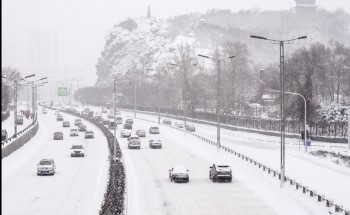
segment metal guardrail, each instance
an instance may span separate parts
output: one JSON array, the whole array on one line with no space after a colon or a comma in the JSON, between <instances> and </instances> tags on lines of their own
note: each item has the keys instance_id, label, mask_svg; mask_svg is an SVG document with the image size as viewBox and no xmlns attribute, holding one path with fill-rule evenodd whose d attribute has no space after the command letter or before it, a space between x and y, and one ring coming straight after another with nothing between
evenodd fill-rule
<instances>
[{"instance_id":1,"label":"metal guardrail","mask_svg":"<svg viewBox=\"0 0 350 215\"><path fill-rule=\"evenodd\" d=\"M328 208L330 207L334 207L334 212L339 213L343 212L346 215L350 215L350 210L344 209L342 205L334 203L334 201L325 197L325 195L321 194L305 185L303 185L299 182L297 182L293 179L289 177L285 176L284 179L290 186L295 186L295 190L301 190L303 194L307 195L308 194L310 198L316 198L318 202L325 202L325 206ZM278 176L278 180L281 180L281 175L278 171L271 168L245 155L231 149L225 146L220 147L226 152L236 156L247 162L252 164L268 174L270 174L274 177ZM216 146L216 142L191 132L185 131L189 134L194 136L200 139L204 142L214 146ZM183 132L184 130L171 125L165 124L161 124ZM141 119L145 121L156 123L156 121L151 120L138 117L136 119ZM134 117L129 115L128 115L130 117Z\"/></svg>"},{"instance_id":2,"label":"metal guardrail","mask_svg":"<svg viewBox=\"0 0 350 215\"><path fill-rule=\"evenodd\" d=\"M35 121L30 124L25 128L22 130L18 132L17 131L17 135L15 134L14 134L6 140L4 141L2 141L2 145L6 145L7 143L12 141L13 140L18 138L18 136L22 135L24 133L30 129L30 128L36 124L37 120L36 118Z\"/></svg>"}]
</instances>

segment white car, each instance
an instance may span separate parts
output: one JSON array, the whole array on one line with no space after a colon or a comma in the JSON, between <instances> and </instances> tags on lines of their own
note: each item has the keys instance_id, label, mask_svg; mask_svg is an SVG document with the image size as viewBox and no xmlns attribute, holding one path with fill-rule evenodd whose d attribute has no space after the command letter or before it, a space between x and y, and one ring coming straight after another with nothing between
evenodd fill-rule
<instances>
[{"instance_id":1,"label":"white car","mask_svg":"<svg viewBox=\"0 0 350 215\"><path fill-rule=\"evenodd\" d=\"M149 133L152 134L159 134L159 127L150 127L149 129Z\"/></svg>"},{"instance_id":2,"label":"white car","mask_svg":"<svg viewBox=\"0 0 350 215\"><path fill-rule=\"evenodd\" d=\"M56 170L55 164L53 160L54 159L42 159L37 165L37 175L54 175Z\"/></svg>"},{"instance_id":3,"label":"white car","mask_svg":"<svg viewBox=\"0 0 350 215\"><path fill-rule=\"evenodd\" d=\"M173 125L179 129L184 129L184 127L185 127L183 123L179 123L177 122Z\"/></svg>"},{"instance_id":4,"label":"white car","mask_svg":"<svg viewBox=\"0 0 350 215\"><path fill-rule=\"evenodd\" d=\"M47 114L47 110L46 109L42 109L42 114Z\"/></svg>"},{"instance_id":5,"label":"white car","mask_svg":"<svg viewBox=\"0 0 350 215\"><path fill-rule=\"evenodd\" d=\"M162 148L162 141L160 140L156 140L153 139L149 140L149 147L152 148Z\"/></svg>"},{"instance_id":6,"label":"white car","mask_svg":"<svg viewBox=\"0 0 350 215\"><path fill-rule=\"evenodd\" d=\"M59 114L59 110L56 110L55 113L55 115L58 115Z\"/></svg>"},{"instance_id":7,"label":"white car","mask_svg":"<svg viewBox=\"0 0 350 215\"><path fill-rule=\"evenodd\" d=\"M137 130L136 133L137 136L142 137L146 137L146 133L145 130Z\"/></svg>"},{"instance_id":8,"label":"white car","mask_svg":"<svg viewBox=\"0 0 350 215\"><path fill-rule=\"evenodd\" d=\"M79 156L80 157L84 157L84 147L81 145L72 145L71 150L71 157L75 157Z\"/></svg>"},{"instance_id":9,"label":"white car","mask_svg":"<svg viewBox=\"0 0 350 215\"><path fill-rule=\"evenodd\" d=\"M70 132L70 136L79 136L79 134L78 129L71 129Z\"/></svg>"},{"instance_id":10,"label":"white car","mask_svg":"<svg viewBox=\"0 0 350 215\"><path fill-rule=\"evenodd\" d=\"M131 132L128 130L122 130L120 133L122 138L127 138L131 136Z\"/></svg>"},{"instance_id":11,"label":"white car","mask_svg":"<svg viewBox=\"0 0 350 215\"><path fill-rule=\"evenodd\" d=\"M187 183L189 182L189 177L188 170L183 166L174 166L173 168L169 170L169 177L171 181L178 182L183 181Z\"/></svg>"},{"instance_id":12,"label":"white car","mask_svg":"<svg viewBox=\"0 0 350 215\"><path fill-rule=\"evenodd\" d=\"M108 113L107 116L107 118L111 119L115 117L114 116L113 113Z\"/></svg>"}]
</instances>

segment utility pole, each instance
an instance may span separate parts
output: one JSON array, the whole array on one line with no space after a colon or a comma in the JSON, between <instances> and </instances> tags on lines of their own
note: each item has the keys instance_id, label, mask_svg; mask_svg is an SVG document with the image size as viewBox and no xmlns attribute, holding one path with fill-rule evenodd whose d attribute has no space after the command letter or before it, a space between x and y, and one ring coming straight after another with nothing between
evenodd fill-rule
<instances>
[{"instance_id":1,"label":"utility pole","mask_svg":"<svg viewBox=\"0 0 350 215\"><path fill-rule=\"evenodd\" d=\"M296 40L305 39L308 37L306 36L302 36L300 37L287 40L281 40L267 39L269 38L258 36L252 35L249 37L256 39L266 40L271 42L274 44L279 44L280 54L280 94L281 100L280 109L281 107L280 114L280 126L281 140L281 144L280 148L281 150L280 157L281 155L280 164L281 171L280 185L281 189L283 187L285 178L285 126L284 109L285 103L284 94L285 90L284 77L284 59L285 61L284 52L284 45L285 43L289 44L293 41ZM305 137L306 139L306 135L305 133Z\"/></svg>"},{"instance_id":2,"label":"utility pole","mask_svg":"<svg viewBox=\"0 0 350 215\"><path fill-rule=\"evenodd\" d=\"M208 56L204 55L198 54L199 57L210 59L216 63L217 65L217 103L216 107L217 121L217 150L219 150L221 146L220 139L220 126L221 128L220 121L221 121L220 117L220 113L221 93L220 83L221 65L221 61L235 58L237 56L231 56L219 59L217 58L212 58Z\"/></svg>"},{"instance_id":3,"label":"utility pole","mask_svg":"<svg viewBox=\"0 0 350 215\"><path fill-rule=\"evenodd\" d=\"M116 109L115 105L116 89L116 81L117 80L113 79L113 94L112 92L113 98L112 97L113 104L113 108L114 124L114 146L113 161L116 161L116 126L117 128L116 119Z\"/></svg>"},{"instance_id":4,"label":"utility pole","mask_svg":"<svg viewBox=\"0 0 350 215\"><path fill-rule=\"evenodd\" d=\"M14 136L17 137L17 80L14 80L14 104L15 102L14 109Z\"/></svg>"},{"instance_id":5,"label":"utility pole","mask_svg":"<svg viewBox=\"0 0 350 215\"><path fill-rule=\"evenodd\" d=\"M137 90L136 83L136 78L135 76L134 83L134 116L136 119L136 95L137 97L136 90Z\"/></svg>"}]
</instances>

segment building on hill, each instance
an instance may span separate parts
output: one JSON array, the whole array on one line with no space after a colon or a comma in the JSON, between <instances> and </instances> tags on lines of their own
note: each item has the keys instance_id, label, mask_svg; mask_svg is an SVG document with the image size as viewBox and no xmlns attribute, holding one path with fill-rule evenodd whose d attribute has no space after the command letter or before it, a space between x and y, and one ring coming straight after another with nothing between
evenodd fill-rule
<instances>
[{"instance_id":1,"label":"building on hill","mask_svg":"<svg viewBox=\"0 0 350 215\"><path fill-rule=\"evenodd\" d=\"M316 11L317 6L316 4L316 0L295 0L296 4L296 5L295 9L297 13L315 13Z\"/></svg>"}]
</instances>

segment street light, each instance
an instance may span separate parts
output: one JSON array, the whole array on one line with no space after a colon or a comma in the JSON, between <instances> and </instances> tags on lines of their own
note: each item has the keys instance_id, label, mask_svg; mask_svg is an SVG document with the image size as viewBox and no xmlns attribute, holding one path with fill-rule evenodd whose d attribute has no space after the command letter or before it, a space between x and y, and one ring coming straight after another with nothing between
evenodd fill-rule
<instances>
[{"instance_id":1,"label":"street light","mask_svg":"<svg viewBox=\"0 0 350 215\"><path fill-rule=\"evenodd\" d=\"M305 150L305 154L307 151L306 137L306 133L307 117L307 105L306 100L304 96L298 93L290 92L283 92L286 94L296 95L302 97L302 98L304 102L304 140ZM281 91L273 90L266 90L264 91L278 93ZM300 151L300 148L299 149Z\"/></svg>"},{"instance_id":2,"label":"street light","mask_svg":"<svg viewBox=\"0 0 350 215\"><path fill-rule=\"evenodd\" d=\"M221 67L220 62L226 60L235 58L235 56L231 56L219 59L217 58L212 58L208 56L200 54L197 55L200 57L201 57L209 59L213 61L217 64L217 71L218 69L217 76L217 111L216 109L217 117L217 150L219 150L221 146L220 143L220 110L221 98L220 79Z\"/></svg>"},{"instance_id":3,"label":"street light","mask_svg":"<svg viewBox=\"0 0 350 215\"><path fill-rule=\"evenodd\" d=\"M265 37L253 35L250 35L251 38L264 40L272 42L274 44L279 44L280 50L280 87L281 107L280 109L281 121L280 125L281 129L281 179L281 183L280 184L281 188L284 184L285 176L285 138L284 119L284 93L285 89L284 80L284 59L285 61L284 52L284 43L289 44L293 41L297 40L306 39L307 37L308 36L303 36L291 39L285 40L279 40L269 39Z\"/></svg>"},{"instance_id":4,"label":"street light","mask_svg":"<svg viewBox=\"0 0 350 215\"><path fill-rule=\"evenodd\" d=\"M183 91L182 95L183 93L184 106L183 104L184 110L184 124L186 130L187 122L187 87L186 83L187 77L187 71L188 70L184 69L183 76ZM179 65L174 63L169 63L169 65L179 67ZM193 65L192 63L192 67L197 66L197 63L194 63Z\"/></svg>"},{"instance_id":5,"label":"street light","mask_svg":"<svg viewBox=\"0 0 350 215\"><path fill-rule=\"evenodd\" d=\"M14 104L15 102L14 108L15 106L14 113L14 137L17 137L17 92L18 94L17 87L17 83L18 81L22 81L28 78L35 76L35 74L31 74L33 75L26 76L23 78L18 79L20 80L15 79L14 82Z\"/></svg>"},{"instance_id":6,"label":"street light","mask_svg":"<svg viewBox=\"0 0 350 215\"><path fill-rule=\"evenodd\" d=\"M115 163L116 159L116 108L115 104L116 90L116 83L119 83L127 81L131 82L130 81L130 80L115 81L117 80L115 79L113 79L113 91L112 95L113 107L114 125L114 141L113 139L114 145L113 160Z\"/></svg>"}]
</instances>

